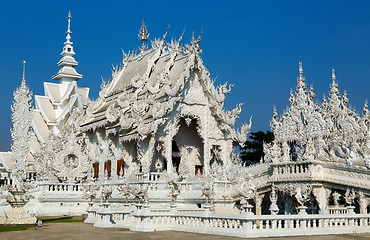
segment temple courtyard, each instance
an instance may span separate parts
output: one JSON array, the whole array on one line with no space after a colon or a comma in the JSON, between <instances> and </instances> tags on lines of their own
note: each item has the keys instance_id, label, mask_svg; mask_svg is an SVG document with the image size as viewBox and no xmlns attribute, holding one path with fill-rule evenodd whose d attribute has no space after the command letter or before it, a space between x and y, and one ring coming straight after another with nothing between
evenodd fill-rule
<instances>
[{"instance_id":1,"label":"temple courtyard","mask_svg":"<svg viewBox=\"0 0 370 240\"><path fill-rule=\"evenodd\" d=\"M24 231L8 232L4 232L0 233L0 239L2 240L13 239L11 240L20 239L25 239L29 240L36 239L40 240L45 239L113 239L174 239L172 240L181 239L208 239L212 238L213 240L230 239L241 239L231 237L212 235L201 234L170 231L146 232L135 232L123 229L115 228L96 228L91 225L80 222L74 222L70 223L44 223L42 227L30 228ZM309 236L286 237L258 238L265 240L272 239L276 240L285 239L298 240L302 239L307 240L323 240L336 239L340 240L345 239L361 239L363 240L370 239L370 233L365 233L361 234L352 234ZM251 239L258 239L256 238L248 238Z\"/></svg>"}]
</instances>

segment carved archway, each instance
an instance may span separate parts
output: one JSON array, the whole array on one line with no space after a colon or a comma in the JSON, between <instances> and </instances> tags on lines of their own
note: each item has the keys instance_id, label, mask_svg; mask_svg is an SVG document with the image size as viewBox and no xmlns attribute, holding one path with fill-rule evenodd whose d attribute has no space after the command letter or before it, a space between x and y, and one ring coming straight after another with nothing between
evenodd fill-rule
<instances>
[{"instance_id":1,"label":"carved archway","mask_svg":"<svg viewBox=\"0 0 370 240\"><path fill-rule=\"evenodd\" d=\"M204 160L204 142L202 136L201 138L200 129L201 129L199 117L192 116L186 115L180 115L176 121L176 133L172 139L172 163L174 171L181 175L193 176L197 174L203 174Z\"/></svg>"}]
</instances>

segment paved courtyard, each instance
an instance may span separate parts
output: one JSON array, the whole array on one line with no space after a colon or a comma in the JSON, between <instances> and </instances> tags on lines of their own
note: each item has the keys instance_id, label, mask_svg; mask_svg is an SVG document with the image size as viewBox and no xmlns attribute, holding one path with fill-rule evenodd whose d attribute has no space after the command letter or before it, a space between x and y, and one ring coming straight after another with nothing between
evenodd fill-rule
<instances>
[{"instance_id":1,"label":"paved courtyard","mask_svg":"<svg viewBox=\"0 0 370 240\"><path fill-rule=\"evenodd\" d=\"M24 231L12 232L4 232L0 233L0 240L11 240L29 240L36 239L40 240L45 239L71 239L75 240L110 239L130 240L143 239L159 240L166 239L176 240L205 239L219 240L223 239L227 240L234 239L242 239L238 238L210 235L179 232L172 231L143 233L141 232L133 232L128 230L115 228L111 229L96 228L89 224L79 222L75 223L46 223L40 228L32 228ZM263 240L271 239L276 240L281 240L285 239L294 240L327 240L338 239L336 240L353 239L370 240L370 233L365 234L357 234L335 235L317 236L285 237L263 238Z\"/></svg>"}]
</instances>

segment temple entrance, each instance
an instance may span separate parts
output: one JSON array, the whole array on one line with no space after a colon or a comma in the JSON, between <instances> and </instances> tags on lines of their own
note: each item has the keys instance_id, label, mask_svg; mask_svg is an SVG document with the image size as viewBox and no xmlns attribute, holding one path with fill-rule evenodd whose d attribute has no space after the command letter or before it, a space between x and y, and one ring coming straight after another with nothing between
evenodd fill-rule
<instances>
[{"instance_id":1,"label":"temple entrance","mask_svg":"<svg viewBox=\"0 0 370 240\"><path fill-rule=\"evenodd\" d=\"M179 130L173 139L172 144L172 162L173 168L176 173L180 175L203 175L204 162L203 149L203 142L197 131L199 127L197 120L193 118L188 117L186 118L181 118L179 124L180 125Z\"/></svg>"}]
</instances>

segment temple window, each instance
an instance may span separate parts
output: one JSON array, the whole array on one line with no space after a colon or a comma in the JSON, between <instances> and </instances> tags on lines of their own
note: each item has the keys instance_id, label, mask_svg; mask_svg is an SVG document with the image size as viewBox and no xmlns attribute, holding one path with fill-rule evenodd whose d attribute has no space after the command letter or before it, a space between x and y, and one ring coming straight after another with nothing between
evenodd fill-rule
<instances>
[{"instance_id":1,"label":"temple window","mask_svg":"<svg viewBox=\"0 0 370 240\"><path fill-rule=\"evenodd\" d=\"M111 160L109 160L105 162L104 165L104 173L107 177L111 177Z\"/></svg>"},{"instance_id":2,"label":"temple window","mask_svg":"<svg viewBox=\"0 0 370 240\"><path fill-rule=\"evenodd\" d=\"M199 175L197 174L203 175L203 165L195 165L195 175Z\"/></svg>"},{"instance_id":3,"label":"temple window","mask_svg":"<svg viewBox=\"0 0 370 240\"><path fill-rule=\"evenodd\" d=\"M97 179L99 175L99 164L100 163L96 162L92 164L93 166L93 170L94 170L93 174L93 178Z\"/></svg>"},{"instance_id":4,"label":"temple window","mask_svg":"<svg viewBox=\"0 0 370 240\"><path fill-rule=\"evenodd\" d=\"M117 175L120 176L124 176L125 172L124 167L124 160L122 159L118 160L117 161Z\"/></svg>"}]
</instances>

